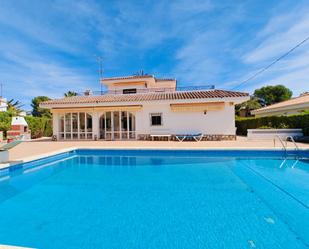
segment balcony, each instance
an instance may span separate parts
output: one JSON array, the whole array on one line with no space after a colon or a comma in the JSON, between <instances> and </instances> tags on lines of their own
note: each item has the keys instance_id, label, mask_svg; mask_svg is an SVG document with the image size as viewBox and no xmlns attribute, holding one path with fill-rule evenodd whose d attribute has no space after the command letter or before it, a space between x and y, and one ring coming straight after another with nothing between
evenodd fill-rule
<instances>
[{"instance_id":1,"label":"balcony","mask_svg":"<svg viewBox=\"0 0 309 249\"><path fill-rule=\"evenodd\" d=\"M146 88L142 89L134 88L111 90L94 91L90 91L88 90L83 93L78 93L78 96L97 95L104 95L111 94L109 95L124 94L135 94L152 93L173 92L177 91L181 92L186 91L202 91L215 89L215 85L205 85L201 86L188 86L184 87L168 88Z\"/></svg>"}]
</instances>

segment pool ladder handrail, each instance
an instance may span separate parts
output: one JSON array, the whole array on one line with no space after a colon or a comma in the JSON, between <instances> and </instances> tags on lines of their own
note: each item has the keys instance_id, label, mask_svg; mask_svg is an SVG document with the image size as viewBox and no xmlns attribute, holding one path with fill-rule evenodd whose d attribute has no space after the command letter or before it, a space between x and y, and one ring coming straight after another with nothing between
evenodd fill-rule
<instances>
[{"instance_id":1,"label":"pool ladder handrail","mask_svg":"<svg viewBox=\"0 0 309 249\"><path fill-rule=\"evenodd\" d=\"M295 150L298 151L299 151L299 148L294 139L293 136L287 136L285 142L286 140L285 147L287 147L287 143L289 138L291 139L291 141L295 147Z\"/></svg>"},{"instance_id":2,"label":"pool ladder handrail","mask_svg":"<svg viewBox=\"0 0 309 249\"><path fill-rule=\"evenodd\" d=\"M282 139L279 135L275 135L274 138L273 142L274 140L274 147L276 147L276 139L277 137L280 142L282 146L284 151L286 152L287 150L285 145Z\"/></svg>"},{"instance_id":3,"label":"pool ladder handrail","mask_svg":"<svg viewBox=\"0 0 309 249\"><path fill-rule=\"evenodd\" d=\"M294 139L292 136L289 136L285 137L285 145L282 139L279 135L275 135L274 138L274 148L275 146L275 142L277 137L280 142L282 146L284 151L285 151L285 156L288 156L288 152L287 147L288 138L290 138L292 142L295 147L295 151L298 152L299 150L299 148ZM299 160L299 156L297 153L295 156L297 158L297 162Z\"/></svg>"}]
</instances>

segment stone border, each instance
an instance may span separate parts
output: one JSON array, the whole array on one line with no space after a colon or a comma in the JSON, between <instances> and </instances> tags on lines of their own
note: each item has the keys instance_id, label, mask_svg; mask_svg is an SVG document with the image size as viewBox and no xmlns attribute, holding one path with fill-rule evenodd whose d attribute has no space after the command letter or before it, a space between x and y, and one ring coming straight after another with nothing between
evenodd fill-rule
<instances>
[{"instance_id":1,"label":"stone border","mask_svg":"<svg viewBox=\"0 0 309 249\"><path fill-rule=\"evenodd\" d=\"M203 135L203 139L202 137L201 141L229 141L236 140L236 135L224 135L214 134L212 135ZM152 140L152 138L150 134L138 134L137 136L137 140L150 141ZM161 137L163 138L156 137L155 140L157 140L161 141L166 140L166 137ZM178 141L175 135L171 135L171 141ZM195 141L193 138L191 139L186 139L186 141Z\"/></svg>"}]
</instances>

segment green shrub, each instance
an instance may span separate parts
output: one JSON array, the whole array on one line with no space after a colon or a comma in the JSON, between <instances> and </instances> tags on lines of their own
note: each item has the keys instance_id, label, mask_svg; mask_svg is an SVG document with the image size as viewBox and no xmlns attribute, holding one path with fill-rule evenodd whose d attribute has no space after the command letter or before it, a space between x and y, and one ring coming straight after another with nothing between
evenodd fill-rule
<instances>
[{"instance_id":1,"label":"green shrub","mask_svg":"<svg viewBox=\"0 0 309 249\"><path fill-rule=\"evenodd\" d=\"M271 129L272 127L264 125L265 126L258 127L258 129Z\"/></svg>"},{"instance_id":2,"label":"green shrub","mask_svg":"<svg viewBox=\"0 0 309 249\"><path fill-rule=\"evenodd\" d=\"M309 136L309 127L305 127L307 128L303 128L303 132L304 136Z\"/></svg>"},{"instance_id":3,"label":"green shrub","mask_svg":"<svg viewBox=\"0 0 309 249\"><path fill-rule=\"evenodd\" d=\"M247 135L247 130L250 129L254 129L263 127L276 128L291 128L291 129L295 128L303 129L304 135L309 133L309 114L299 114L301 115L281 116L270 116L266 117L248 118L236 118L237 135Z\"/></svg>"},{"instance_id":4,"label":"green shrub","mask_svg":"<svg viewBox=\"0 0 309 249\"><path fill-rule=\"evenodd\" d=\"M29 128L31 131L31 138L39 138L43 136L51 136L52 134L52 124L51 119L43 117L36 117L28 116L25 118L29 126Z\"/></svg>"},{"instance_id":5,"label":"green shrub","mask_svg":"<svg viewBox=\"0 0 309 249\"><path fill-rule=\"evenodd\" d=\"M0 131L3 131L4 138L6 137L6 133L9 129L10 131L11 121L11 114L8 112L0 112Z\"/></svg>"}]
</instances>

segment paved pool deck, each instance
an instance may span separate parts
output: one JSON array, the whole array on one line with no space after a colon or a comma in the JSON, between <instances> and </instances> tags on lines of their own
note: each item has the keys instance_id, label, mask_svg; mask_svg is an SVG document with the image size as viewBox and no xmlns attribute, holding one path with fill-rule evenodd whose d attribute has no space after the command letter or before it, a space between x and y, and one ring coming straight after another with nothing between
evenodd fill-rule
<instances>
[{"instance_id":1,"label":"paved pool deck","mask_svg":"<svg viewBox=\"0 0 309 249\"><path fill-rule=\"evenodd\" d=\"M273 140L249 140L245 137L237 137L237 140L233 141L207 141L195 142L187 141L183 142L169 141L99 141L52 141L49 139L40 139L22 143L10 150L9 160L16 163L28 161L40 158L58 153L80 148L118 149L275 149L283 149L279 141L276 142L276 146L275 148ZM309 144L297 143L298 147L301 149L309 149ZM290 142L287 143L288 148L295 149L294 145Z\"/></svg>"}]
</instances>

